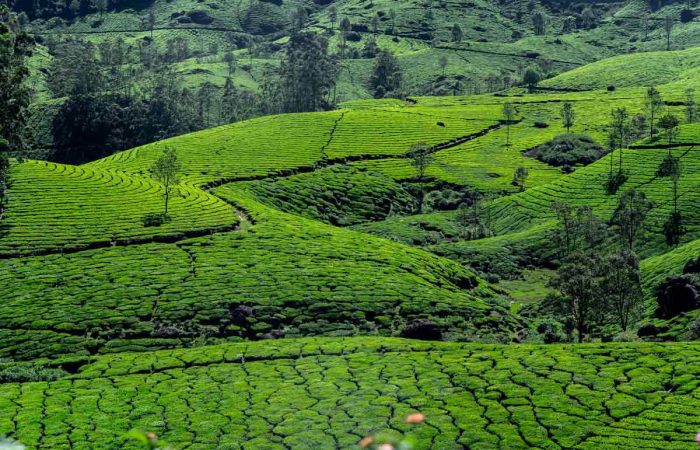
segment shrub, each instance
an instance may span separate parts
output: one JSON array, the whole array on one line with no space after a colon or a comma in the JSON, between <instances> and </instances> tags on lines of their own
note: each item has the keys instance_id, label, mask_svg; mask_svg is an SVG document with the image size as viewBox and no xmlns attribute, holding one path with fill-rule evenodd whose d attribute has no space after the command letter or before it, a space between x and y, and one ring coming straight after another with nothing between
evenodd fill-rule
<instances>
[{"instance_id":1,"label":"shrub","mask_svg":"<svg viewBox=\"0 0 700 450\"><path fill-rule=\"evenodd\" d=\"M596 161L606 154L606 150L590 137L585 135L561 135L556 137L551 141L534 148L525 154L552 166L562 167L571 166L578 164L587 165Z\"/></svg>"},{"instance_id":2,"label":"shrub","mask_svg":"<svg viewBox=\"0 0 700 450\"><path fill-rule=\"evenodd\" d=\"M438 341L442 340L442 333L438 325L431 321L426 319L415 319L406 326L401 333L401 336L409 339L428 340Z\"/></svg>"},{"instance_id":3,"label":"shrub","mask_svg":"<svg viewBox=\"0 0 700 450\"><path fill-rule=\"evenodd\" d=\"M687 23L693 21L695 17L695 13L693 10L687 9L683 9L685 10L682 10L680 15L680 19L682 23Z\"/></svg>"},{"instance_id":4,"label":"shrub","mask_svg":"<svg viewBox=\"0 0 700 450\"><path fill-rule=\"evenodd\" d=\"M700 274L700 256L699 256L693 260L688 261L684 267L683 272L683 274Z\"/></svg>"},{"instance_id":5,"label":"shrub","mask_svg":"<svg viewBox=\"0 0 700 450\"><path fill-rule=\"evenodd\" d=\"M18 364L7 367L0 368L0 383L36 382L37 381L53 381L68 375L65 371L55 368L50 368L32 365L27 365Z\"/></svg>"},{"instance_id":6,"label":"shrub","mask_svg":"<svg viewBox=\"0 0 700 450\"><path fill-rule=\"evenodd\" d=\"M171 219L169 216L163 213L147 213L143 218L143 223L144 227L158 227L170 221Z\"/></svg>"}]
</instances>

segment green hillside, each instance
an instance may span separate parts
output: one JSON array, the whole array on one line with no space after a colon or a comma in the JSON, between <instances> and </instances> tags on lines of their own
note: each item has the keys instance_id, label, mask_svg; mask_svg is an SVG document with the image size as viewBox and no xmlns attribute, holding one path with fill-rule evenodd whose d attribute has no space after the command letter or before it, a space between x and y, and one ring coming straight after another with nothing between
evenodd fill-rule
<instances>
[{"instance_id":1,"label":"green hillside","mask_svg":"<svg viewBox=\"0 0 700 450\"><path fill-rule=\"evenodd\" d=\"M309 339L227 345L141 354L122 354L97 358L80 367L79 371L56 380L0 384L0 404L6 413L0 421L0 432L8 432L29 445L44 448L140 448L124 436L133 428L156 433L162 441L179 448L354 448L363 436L378 432L405 433L415 439L416 448L454 449L455 444L475 448L613 448L628 447L676 449L691 448L700 419L697 413L698 346L694 344L627 344L570 346L491 346L449 343L423 343L393 339L357 338L349 339ZM425 425L409 426L402 419L417 410L426 415Z\"/></svg>"},{"instance_id":2,"label":"green hillside","mask_svg":"<svg viewBox=\"0 0 700 450\"><path fill-rule=\"evenodd\" d=\"M700 184L700 6L688 1L454 1L382 0L40 1L12 0L17 21L0 5L0 63L10 68L0 84L0 138L0 449L207 449L369 449L373 450L482 449L684 449L693 447L700 431ZM26 29L38 40L25 62L15 48Z\"/></svg>"}]
</instances>

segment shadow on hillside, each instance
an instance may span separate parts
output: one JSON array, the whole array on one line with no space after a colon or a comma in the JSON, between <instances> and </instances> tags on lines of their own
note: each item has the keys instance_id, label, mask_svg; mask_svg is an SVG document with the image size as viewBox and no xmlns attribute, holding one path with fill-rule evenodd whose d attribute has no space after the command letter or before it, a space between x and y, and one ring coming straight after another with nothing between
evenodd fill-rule
<instances>
[{"instance_id":1,"label":"shadow on hillside","mask_svg":"<svg viewBox=\"0 0 700 450\"><path fill-rule=\"evenodd\" d=\"M8 224L0 221L0 240L4 238L9 234L11 226Z\"/></svg>"}]
</instances>

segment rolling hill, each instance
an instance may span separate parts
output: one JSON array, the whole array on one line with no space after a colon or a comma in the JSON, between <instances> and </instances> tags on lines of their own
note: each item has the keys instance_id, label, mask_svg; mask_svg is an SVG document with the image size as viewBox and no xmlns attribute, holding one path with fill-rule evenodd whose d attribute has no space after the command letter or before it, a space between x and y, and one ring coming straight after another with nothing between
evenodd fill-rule
<instances>
[{"instance_id":1,"label":"rolling hill","mask_svg":"<svg viewBox=\"0 0 700 450\"><path fill-rule=\"evenodd\" d=\"M650 13L642 0L598 2L595 23L582 25L584 4L551 0L534 3L546 17L546 34L535 34L527 2L378 0L157 2L112 2L102 14L87 6L73 17L31 17L27 26L44 39L77 34L97 44L121 35L132 45L152 38L144 19L154 12L153 45L164 48L168 38L184 37L196 52L177 64L190 86L221 82L229 71L221 55L230 49L237 55L236 84L258 90L265 64L278 64L293 25L289 17L305 7L304 30L327 34L332 49L350 54L342 61L337 108L327 111L268 115L156 141L80 165L13 158L6 206L0 225L0 433L31 449L135 449L155 447L131 437L156 432L161 449L295 449L358 448L363 436L407 437L415 449L546 449L690 448L700 428L699 397L700 339L700 308L663 318L656 311L660 286L672 278L696 296L700 239L700 124L685 117L700 65L697 21L673 21L672 50L665 52L664 17L680 17L686 2L671 2ZM571 317L554 316L546 307L561 298L551 283L562 261L555 247L556 203L590 207L595 217L608 224L622 195L629 190L642 191L653 204L636 247L643 306L627 330L611 323L585 331L586 343L576 344ZM624 107L631 119L648 115L646 92L652 84L660 90L662 112L681 119L676 135L644 136L649 124L624 131L631 136L622 149L609 150L611 111ZM373 63L360 52L370 39L398 54L410 94L401 99L370 99L365 81ZM553 166L533 157L536 148L568 133L561 116L564 103L576 112L571 132L601 144L605 154L594 162ZM678 245L667 244L663 224L674 210L671 179L658 171L668 154L679 159L678 204L686 229ZM152 177L152 166L170 148L181 165L165 222L149 221L164 208L164 186ZM486 86L488 77L513 77L536 65L550 76L531 91L521 86ZM437 95L433 85L460 75L472 85L457 95ZM43 86L42 60L52 58L40 48L33 58L33 84ZM349 43L341 42L337 21L352 17ZM616 190L605 186L618 164L626 176ZM473 234L471 213L482 215L487 231ZM453 41L450 29L456 21L463 27L463 39ZM410 425L404 418L419 411L425 423ZM47 104L39 88L34 108ZM445 70L436 68L441 56L449 56ZM521 187L515 174L527 171ZM512 106L513 121L503 114Z\"/></svg>"}]
</instances>

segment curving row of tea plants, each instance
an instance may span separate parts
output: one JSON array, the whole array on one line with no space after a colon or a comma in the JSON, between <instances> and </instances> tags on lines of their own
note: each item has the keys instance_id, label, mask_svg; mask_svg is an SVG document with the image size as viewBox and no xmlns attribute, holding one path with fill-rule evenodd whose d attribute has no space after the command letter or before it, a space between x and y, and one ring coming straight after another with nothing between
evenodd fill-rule
<instances>
[{"instance_id":1,"label":"curving row of tea plants","mask_svg":"<svg viewBox=\"0 0 700 450\"><path fill-rule=\"evenodd\" d=\"M11 435L32 448L71 449L139 449L125 437L132 428L156 433L161 441L178 448L211 449L355 448L361 437L377 432L402 433L416 440L416 448L451 449L456 445L474 449L565 448L598 449L634 448L683 449L692 447L700 422L699 405L700 348L695 344L522 345L510 346L423 342L381 338L314 338L258 342L145 353L127 353L90 359L73 374L51 381L17 382L0 384L0 432ZM424 425L408 426L402 418L418 410L426 416Z\"/></svg>"}]
</instances>

